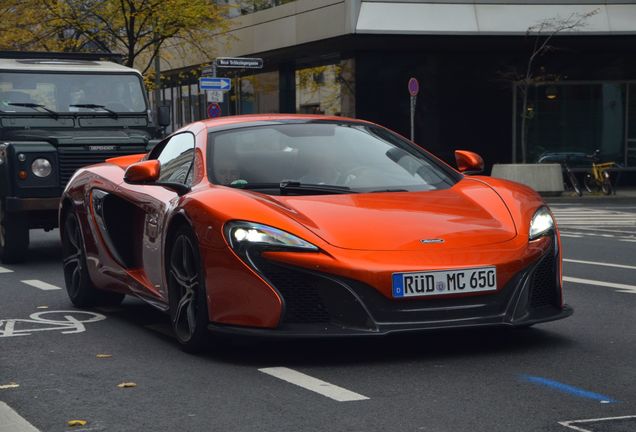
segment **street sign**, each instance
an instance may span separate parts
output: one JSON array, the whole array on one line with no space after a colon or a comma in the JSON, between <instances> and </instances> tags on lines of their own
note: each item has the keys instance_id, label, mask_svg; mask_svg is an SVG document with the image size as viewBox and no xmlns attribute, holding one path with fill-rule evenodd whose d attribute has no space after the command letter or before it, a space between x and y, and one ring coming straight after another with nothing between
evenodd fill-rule
<instances>
[{"instance_id":1,"label":"street sign","mask_svg":"<svg viewBox=\"0 0 636 432\"><path fill-rule=\"evenodd\" d=\"M254 58L232 57L220 57L215 60L216 66L220 68L232 68L255 69L259 69L263 68L263 58Z\"/></svg>"},{"instance_id":2,"label":"street sign","mask_svg":"<svg viewBox=\"0 0 636 432\"><path fill-rule=\"evenodd\" d=\"M202 76L210 76L214 77L216 75L215 71L215 67L214 65L210 65L202 68L201 73Z\"/></svg>"},{"instance_id":3,"label":"street sign","mask_svg":"<svg viewBox=\"0 0 636 432\"><path fill-rule=\"evenodd\" d=\"M408 90L411 96L417 96L417 95L419 91L419 83L417 79L412 77L409 81L408 84Z\"/></svg>"},{"instance_id":4,"label":"street sign","mask_svg":"<svg viewBox=\"0 0 636 432\"><path fill-rule=\"evenodd\" d=\"M417 79L413 77L411 77L408 82L408 89L410 96L410 127L411 125L410 135L411 141L414 141L415 123L415 118L416 98L419 91L419 83Z\"/></svg>"},{"instance_id":5,"label":"street sign","mask_svg":"<svg viewBox=\"0 0 636 432\"><path fill-rule=\"evenodd\" d=\"M224 92L220 90L206 90L206 96L207 102L219 102L217 103L223 102L224 98Z\"/></svg>"},{"instance_id":6,"label":"street sign","mask_svg":"<svg viewBox=\"0 0 636 432\"><path fill-rule=\"evenodd\" d=\"M222 112L220 105L217 103L209 103L207 109L207 113L209 118L216 118L221 116Z\"/></svg>"},{"instance_id":7,"label":"street sign","mask_svg":"<svg viewBox=\"0 0 636 432\"><path fill-rule=\"evenodd\" d=\"M211 77L199 77L199 85L201 90L216 90L229 91L231 88L231 78Z\"/></svg>"}]
</instances>

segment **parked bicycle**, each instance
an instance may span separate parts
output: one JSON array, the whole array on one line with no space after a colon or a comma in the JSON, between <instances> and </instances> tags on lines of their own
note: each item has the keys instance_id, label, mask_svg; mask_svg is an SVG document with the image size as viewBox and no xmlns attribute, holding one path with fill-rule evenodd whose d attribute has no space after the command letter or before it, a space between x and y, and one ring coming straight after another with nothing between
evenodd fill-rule
<instances>
[{"instance_id":1,"label":"parked bicycle","mask_svg":"<svg viewBox=\"0 0 636 432\"><path fill-rule=\"evenodd\" d=\"M538 159L538 163L560 163L562 171L564 190L568 192L574 192L578 197L582 196L582 190L574 173L570 168L567 161L574 160L579 160L586 157L585 153L573 152L572 153L566 152L549 152L541 155Z\"/></svg>"},{"instance_id":2,"label":"parked bicycle","mask_svg":"<svg viewBox=\"0 0 636 432\"><path fill-rule=\"evenodd\" d=\"M600 157L600 150L596 149L593 154L588 156L592 161L591 171L585 174L584 181L585 188L589 193L601 191L605 195L615 194L615 187L612 183L611 178L610 169L620 165L613 161L603 163L599 163Z\"/></svg>"}]
</instances>

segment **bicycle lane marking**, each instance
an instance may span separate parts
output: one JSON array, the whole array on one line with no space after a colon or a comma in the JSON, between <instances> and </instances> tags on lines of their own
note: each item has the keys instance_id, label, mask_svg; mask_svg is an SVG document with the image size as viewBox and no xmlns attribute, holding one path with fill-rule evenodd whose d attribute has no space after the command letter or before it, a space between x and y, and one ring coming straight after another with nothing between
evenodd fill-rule
<instances>
[{"instance_id":1,"label":"bicycle lane marking","mask_svg":"<svg viewBox=\"0 0 636 432\"><path fill-rule=\"evenodd\" d=\"M29 336L34 332L49 331L59 331L63 334L76 334L86 331L85 323L96 322L106 319L106 316L97 313L84 311L45 311L31 314L28 319L10 319L0 320L0 338L6 337ZM44 315L55 316L51 314L64 314L62 319L57 319L45 318ZM78 315L87 315L90 317L83 319L78 319Z\"/></svg>"},{"instance_id":2,"label":"bicycle lane marking","mask_svg":"<svg viewBox=\"0 0 636 432\"><path fill-rule=\"evenodd\" d=\"M0 401L0 432L41 432L4 402Z\"/></svg>"},{"instance_id":3,"label":"bicycle lane marking","mask_svg":"<svg viewBox=\"0 0 636 432\"><path fill-rule=\"evenodd\" d=\"M618 401L609 396L587 390L547 378L538 376L537 376L523 374L519 376L521 380L534 384L542 386L577 397L581 398L594 400L604 404L616 403Z\"/></svg>"}]
</instances>

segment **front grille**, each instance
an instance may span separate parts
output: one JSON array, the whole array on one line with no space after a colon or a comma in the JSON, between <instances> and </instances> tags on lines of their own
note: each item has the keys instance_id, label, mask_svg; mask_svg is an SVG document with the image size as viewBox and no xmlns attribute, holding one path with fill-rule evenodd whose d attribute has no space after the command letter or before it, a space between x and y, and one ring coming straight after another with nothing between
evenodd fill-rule
<instances>
[{"instance_id":1,"label":"front grille","mask_svg":"<svg viewBox=\"0 0 636 432\"><path fill-rule=\"evenodd\" d=\"M319 293L320 283L325 283L325 279L311 274L302 272L279 266L263 260L259 260L258 267L259 269L282 295L285 302L285 315L283 319L283 323L324 323L329 322L329 315L326 307Z\"/></svg>"},{"instance_id":2,"label":"front grille","mask_svg":"<svg viewBox=\"0 0 636 432\"><path fill-rule=\"evenodd\" d=\"M75 146L73 147L62 147L58 148L59 173L61 187L65 187L71 177L78 169L89 165L101 163L110 158L132 154L143 153L146 151L144 146L123 146L116 150L108 151L94 151L88 150L87 146Z\"/></svg>"},{"instance_id":3,"label":"front grille","mask_svg":"<svg viewBox=\"0 0 636 432\"><path fill-rule=\"evenodd\" d=\"M555 256L554 247L551 247L535 268L531 277L531 294L530 303L532 308L536 308L544 306L559 306L560 301L558 293L556 260Z\"/></svg>"}]
</instances>

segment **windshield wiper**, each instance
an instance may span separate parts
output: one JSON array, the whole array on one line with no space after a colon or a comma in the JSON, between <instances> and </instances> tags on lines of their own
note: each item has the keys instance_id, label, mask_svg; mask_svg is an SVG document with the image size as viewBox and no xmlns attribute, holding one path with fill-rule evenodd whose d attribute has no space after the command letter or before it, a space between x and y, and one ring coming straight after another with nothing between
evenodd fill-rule
<instances>
[{"instance_id":1,"label":"windshield wiper","mask_svg":"<svg viewBox=\"0 0 636 432\"><path fill-rule=\"evenodd\" d=\"M73 107L81 108L96 109L101 109L109 113L113 118L118 119L119 116L118 113L112 110L107 108L103 105L93 104L71 104L68 106Z\"/></svg>"},{"instance_id":2,"label":"windshield wiper","mask_svg":"<svg viewBox=\"0 0 636 432\"><path fill-rule=\"evenodd\" d=\"M393 188L395 189L388 188L390 189L382 189L374 190L370 191L370 193L374 193L393 192L408 192L408 190L407 189Z\"/></svg>"},{"instance_id":3,"label":"windshield wiper","mask_svg":"<svg viewBox=\"0 0 636 432\"><path fill-rule=\"evenodd\" d=\"M33 103L25 103L11 102L7 105L14 106L25 107L35 109L40 108L49 113L54 119L58 119L59 117L59 113L50 109L46 108L46 106L41 104Z\"/></svg>"},{"instance_id":4,"label":"windshield wiper","mask_svg":"<svg viewBox=\"0 0 636 432\"><path fill-rule=\"evenodd\" d=\"M279 186L281 194L285 195L289 192L305 192L319 194L327 194L331 193L336 194L349 193L353 193L350 187L324 184L308 184L293 180L282 180Z\"/></svg>"},{"instance_id":5,"label":"windshield wiper","mask_svg":"<svg viewBox=\"0 0 636 432\"><path fill-rule=\"evenodd\" d=\"M282 195L287 195L291 193L298 194L312 195L327 194L340 194L357 193L348 187L344 186L316 184L308 184L293 180L284 180L279 183L254 183L238 184L232 187L244 189L278 189Z\"/></svg>"}]
</instances>

